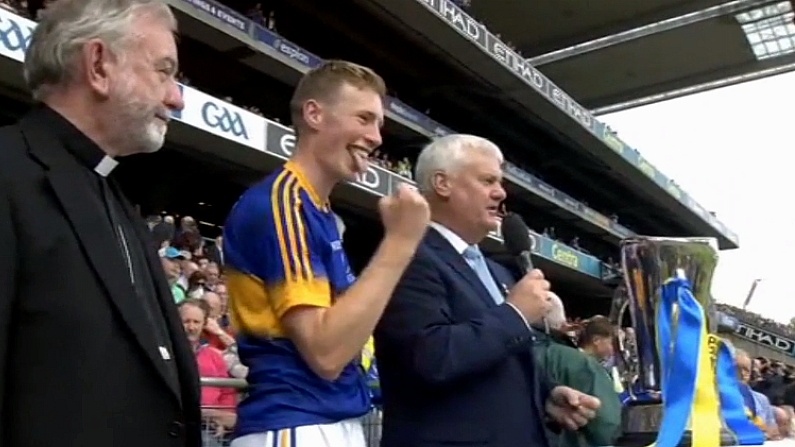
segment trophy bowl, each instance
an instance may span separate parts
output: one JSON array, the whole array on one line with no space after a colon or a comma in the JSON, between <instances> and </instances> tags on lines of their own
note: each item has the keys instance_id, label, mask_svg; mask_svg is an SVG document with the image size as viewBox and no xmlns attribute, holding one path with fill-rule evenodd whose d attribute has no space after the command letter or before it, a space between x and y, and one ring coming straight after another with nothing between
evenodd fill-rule
<instances>
[{"instance_id":1,"label":"trophy bowl","mask_svg":"<svg viewBox=\"0 0 795 447\"><path fill-rule=\"evenodd\" d=\"M687 238L635 237L621 241L621 263L624 283L617 288L611 312L611 318L617 327L624 327L615 338L617 375L623 389L622 435L616 443L617 446L636 447L647 446L655 442L663 419L661 349L657 326L663 285L673 277L689 281L693 295L702 308L706 317L708 332L715 333L717 321L710 289L718 258L717 242L710 238ZM737 439L724 425L720 433L720 443L725 446L736 445ZM689 424L678 446L691 446L691 435ZM673 331L676 331L677 309L673 308Z\"/></svg>"}]
</instances>

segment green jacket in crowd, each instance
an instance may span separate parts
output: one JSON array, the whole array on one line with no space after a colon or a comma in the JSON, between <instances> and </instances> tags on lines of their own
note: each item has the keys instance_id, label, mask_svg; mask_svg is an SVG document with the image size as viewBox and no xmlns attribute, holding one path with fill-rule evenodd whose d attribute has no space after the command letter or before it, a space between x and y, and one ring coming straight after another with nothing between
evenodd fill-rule
<instances>
[{"instance_id":1,"label":"green jacket in crowd","mask_svg":"<svg viewBox=\"0 0 795 447\"><path fill-rule=\"evenodd\" d=\"M576 348L567 336L553 331L549 334L536 330L536 343L534 347L534 355L539 371L543 373L551 383L567 386L598 398L601 402L601 406L593 420L576 432L564 430L558 435L558 447L612 446L620 434L622 407L619 395L615 389L613 381L605 367L594 358Z\"/></svg>"}]
</instances>

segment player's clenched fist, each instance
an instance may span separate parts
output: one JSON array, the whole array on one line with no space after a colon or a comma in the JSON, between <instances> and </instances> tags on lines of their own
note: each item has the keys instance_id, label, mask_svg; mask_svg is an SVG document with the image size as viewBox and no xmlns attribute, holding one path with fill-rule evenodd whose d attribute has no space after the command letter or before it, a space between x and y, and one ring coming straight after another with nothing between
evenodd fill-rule
<instances>
[{"instance_id":1,"label":"player's clenched fist","mask_svg":"<svg viewBox=\"0 0 795 447\"><path fill-rule=\"evenodd\" d=\"M430 218L429 206L425 198L413 187L407 184L401 184L395 194L381 198L379 205L379 209L385 230L386 236L395 236L407 241L419 243L426 231Z\"/></svg>"},{"instance_id":2,"label":"player's clenched fist","mask_svg":"<svg viewBox=\"0 0 795 447\"><path fill-rule=\"evenodd\" d=\"M541 270L534 269L523 277L510 291L507 301L514 305L525 317L531 323L536 322L547 315L551 306L550 295L549 297L550 283L545 279Z\"/></svg>"}]
</instances>

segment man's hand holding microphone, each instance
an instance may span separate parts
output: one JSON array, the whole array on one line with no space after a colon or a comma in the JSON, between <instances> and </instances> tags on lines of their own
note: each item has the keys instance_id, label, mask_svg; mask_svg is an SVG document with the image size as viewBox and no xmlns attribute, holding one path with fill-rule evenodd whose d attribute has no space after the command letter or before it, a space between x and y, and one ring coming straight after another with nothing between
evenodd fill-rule
<instances>
[{"instance_id":1,"label":"man's hand holding microphone","mask_svg":"<svg viewBox=\"0 0 795 447\"><path fill-rule=\"evenodd\" d=\"M535 243L525 222L518 214L509 213L504 216L501 225L501 230L506 250L515 258L518 265L525 274L513 288L510 292L506 301L512 305L522 314L529 324L536 323L546 316L550 309L551 303L549 294L550 284L545 278L541 270L534 268L531 258Z\"/></svg>"},{"instance_id":2,"label":"man's hand holding microphone","mask_svg":"<svg viewBox=\"0 0 795 447\"><path fill-rule=\"evenodd\" d=\"M540 270L533 268L531 256L534 246L529 230L520 215L509 213L503 219L501 230L507 251L514 256L522 269L526 274L511 290L506 301L521 313L530 325L544 318L552 308L552 302L550 294L550 285ZM594 418L601 404L597 398L565 386L556 386L551 391L545 403L545 411L555 422L570 430L577 430Z\"/></svg>"},{"instance_id":3,"label":"man's hand holding microphone","mask_svg":"<svg viewBox=\"0 0 795 447\"><path fill-rule=\"evenodd\" d=\"M529 324L536 323L546 316L551 307L551 302L549 294L550 284L544 277L543 273L538 269L533 269L524 276L510 291L506 300L509 303L523 315Z\"/></svg>"}]
</instances>

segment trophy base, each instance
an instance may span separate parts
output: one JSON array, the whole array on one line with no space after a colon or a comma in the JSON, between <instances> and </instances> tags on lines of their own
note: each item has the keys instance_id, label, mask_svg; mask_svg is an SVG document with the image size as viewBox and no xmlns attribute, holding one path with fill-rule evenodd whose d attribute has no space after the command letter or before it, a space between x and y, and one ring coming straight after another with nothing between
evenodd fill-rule
<instances>
[{"instance_id":1,"label":"trophy base","mask_svg":"<svg viewBox=\"0 0 795 447\"><path fill-rule=\"evenodd\" d=\"M661 425L663 406L658 403L639 403L631 403L623 408L622 421L622 434L614 444L618 447L647 447L655 442ZM720 446L734 446L738 444L736 437L726 427L722 427L720 435ZM687 429L677 447L692 447L692 432Z\"/></svg>"}]
</instances>

